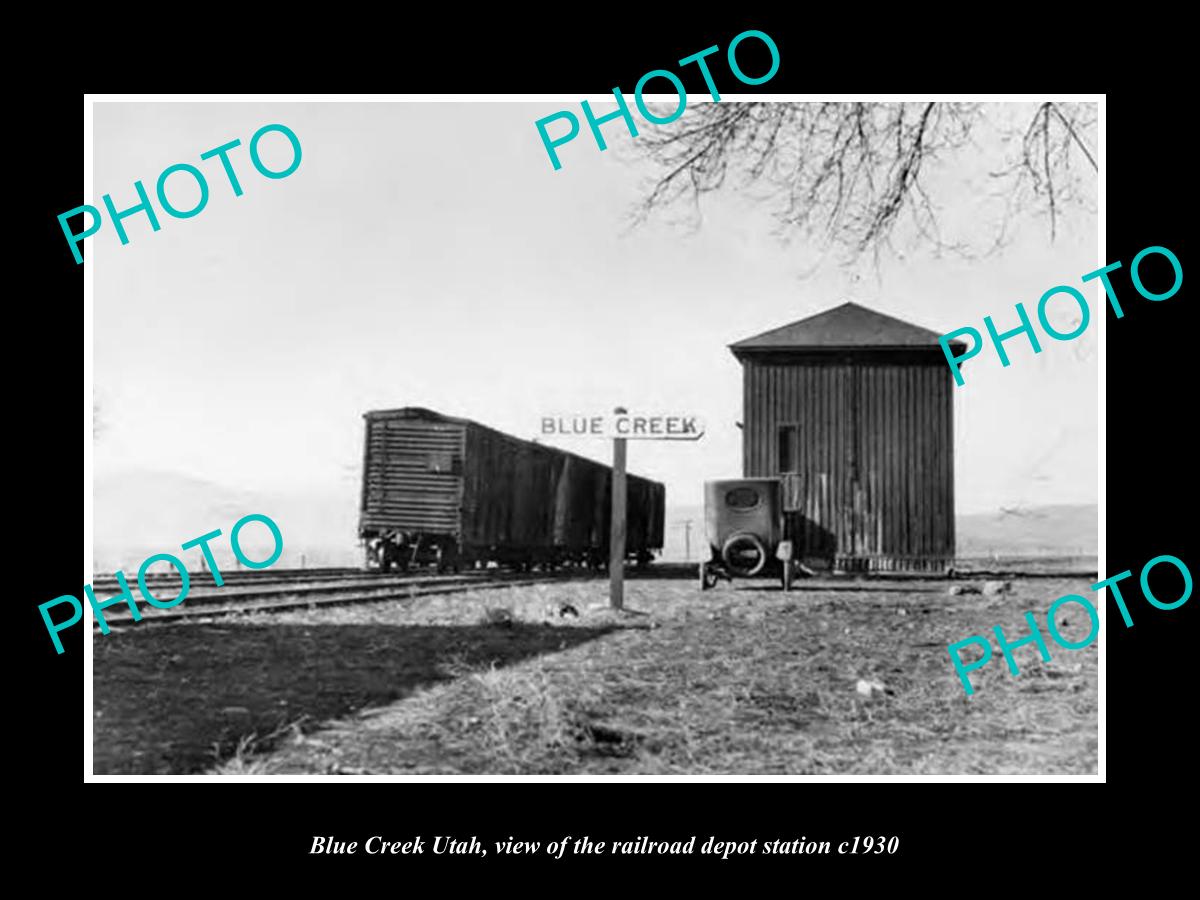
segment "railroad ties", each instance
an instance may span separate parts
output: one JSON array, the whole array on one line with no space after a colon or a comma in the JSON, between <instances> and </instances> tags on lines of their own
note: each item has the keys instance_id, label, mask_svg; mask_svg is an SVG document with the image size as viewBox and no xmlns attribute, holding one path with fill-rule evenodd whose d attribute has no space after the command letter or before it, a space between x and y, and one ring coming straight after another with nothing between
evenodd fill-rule
<instances>
[{"instance_id":1,"label":"railroad ties","mask_svg":"<svg viewBox=\"0 0 1200 900\"><path fill-rule=\"evenodd\" d=\"M216 587L210 572L190 573L191 589L184 604L168 610L151 610L144 612L140 625L172 623L190 619L232 616L257 612L276 612L398 600L492 588L525 586L548 581L565 581L599 577L596 573L570 570L551 573L523 573L498 570L484 570L442 575L428 572L390 575L356 569L283 569L259 572L222 572L224 584ZM114 577L109 576L93 581L93 589L99 599L120 591ZM148 585L177 591L180 579L171 573L147 576ZM105 617L113 628L134 623L131 615L114 612Z\"/></svg>"}]
</instances>

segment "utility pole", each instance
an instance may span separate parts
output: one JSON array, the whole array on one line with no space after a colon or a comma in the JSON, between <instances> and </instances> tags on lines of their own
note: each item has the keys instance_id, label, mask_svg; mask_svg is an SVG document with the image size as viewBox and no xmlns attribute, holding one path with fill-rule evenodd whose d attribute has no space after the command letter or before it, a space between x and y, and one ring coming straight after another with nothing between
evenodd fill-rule
<instances>
[{"instance_id":1,"label":"utility pole","mask_svg":"<svg viewBox=\"0 0 1200 900\"><path fill-rule=\"evenodd\" d=\"M690 536L693 520L687 519L674 522L671 527L681 527L684 529L685 546L685 561L691 562L690 549Z\"/></svg>"},{"instance_id":2,"label":"utility pole","mask_svg":"<svg viewBox=\"0 0 1200 900\"><path fill-rule=\"evenodd\" d=\"M626 549L626 508L627 504L626 471L627 439L620 437L613 437L613 448L610 549L609 573L610 577L610 607L615 610L621 610L623 606L624 572ZM625 415L628 411L621 406L613 410L615 415Z\"/></svg>"}]
</instances>

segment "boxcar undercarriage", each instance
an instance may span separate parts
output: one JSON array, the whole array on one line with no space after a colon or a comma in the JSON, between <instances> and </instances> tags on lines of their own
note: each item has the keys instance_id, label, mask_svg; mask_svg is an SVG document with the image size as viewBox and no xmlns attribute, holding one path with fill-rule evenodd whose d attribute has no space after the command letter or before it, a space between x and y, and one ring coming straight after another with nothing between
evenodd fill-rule
<instances>
[{"instance_id":1,"label":"boxcar undercarriage","mask_svg":"<svg viewBox=\"0 0 1200 900\"><path fill-rule=\"evenodd\" d=\"M454 536L398 532L393 531L365 538L366 567L384 572L431 569L444 573L491 567L509 568L518 571L553 571L570 568L604 571L609 563L608 547L582 548L530 548L526 547L462 545ZM627 554L627 561L646 567L654 561L655 555L647 549L637 549Z\"/></svg>"}]
</instances>

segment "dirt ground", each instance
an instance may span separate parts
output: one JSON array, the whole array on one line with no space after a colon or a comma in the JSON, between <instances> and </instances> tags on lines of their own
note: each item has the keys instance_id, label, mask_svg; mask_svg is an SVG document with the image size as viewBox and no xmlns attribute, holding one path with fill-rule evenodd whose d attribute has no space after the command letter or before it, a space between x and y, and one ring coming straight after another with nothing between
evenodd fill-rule
<instances>
[{"instance_id":1,"label":"dirt ground","mask_svg":"<svg viewBox=\"0 0 1200 900\"><path fill-rule=\"evenodd\" d=\"M771 582L743 582L700 593L691 579L632 581L627 586L627 614L606 610L607 581L548 584L366 605L165 626L133 626L94 640L94 772L107 773L718 774L1094 774L1097 762L1097 645L1071 652L1047 640L1053 661L1045 663L1031 644L1014 651L1021 675L1011 677L997 648L989 665L971 676L976 693L967 697L951 664L946 644L1002 626L1012 640L1027 634L1023 613L1033 610L1044 627L1046 609L1059 595L1088 592L1083 580L1017 579L1010 594L948 596L946 581L805 583L788 595ZM1086 636L1090 623L1076 605L1059 612L1060 631L1068 641Z\"/></svg>"}]
</instances>

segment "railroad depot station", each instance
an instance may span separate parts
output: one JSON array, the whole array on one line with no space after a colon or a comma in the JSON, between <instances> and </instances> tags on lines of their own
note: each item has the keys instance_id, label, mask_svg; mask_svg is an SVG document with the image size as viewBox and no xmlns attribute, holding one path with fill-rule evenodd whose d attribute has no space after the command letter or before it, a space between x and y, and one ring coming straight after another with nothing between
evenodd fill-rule
<instances>
[{"instance_id":1,"label":"railroad depot station","mask_svg":"<svg viewBox=\"0 0 1200 900\"><path fill-rule=\"evenodd\" d=\"M743 366L743 476L782 480L782 505L797 558L847 571L946 570L955 556L952 376L938 341L939 334L848 301L815 315L734 343L729 348Z\"/></svg>"}]
</instances>

